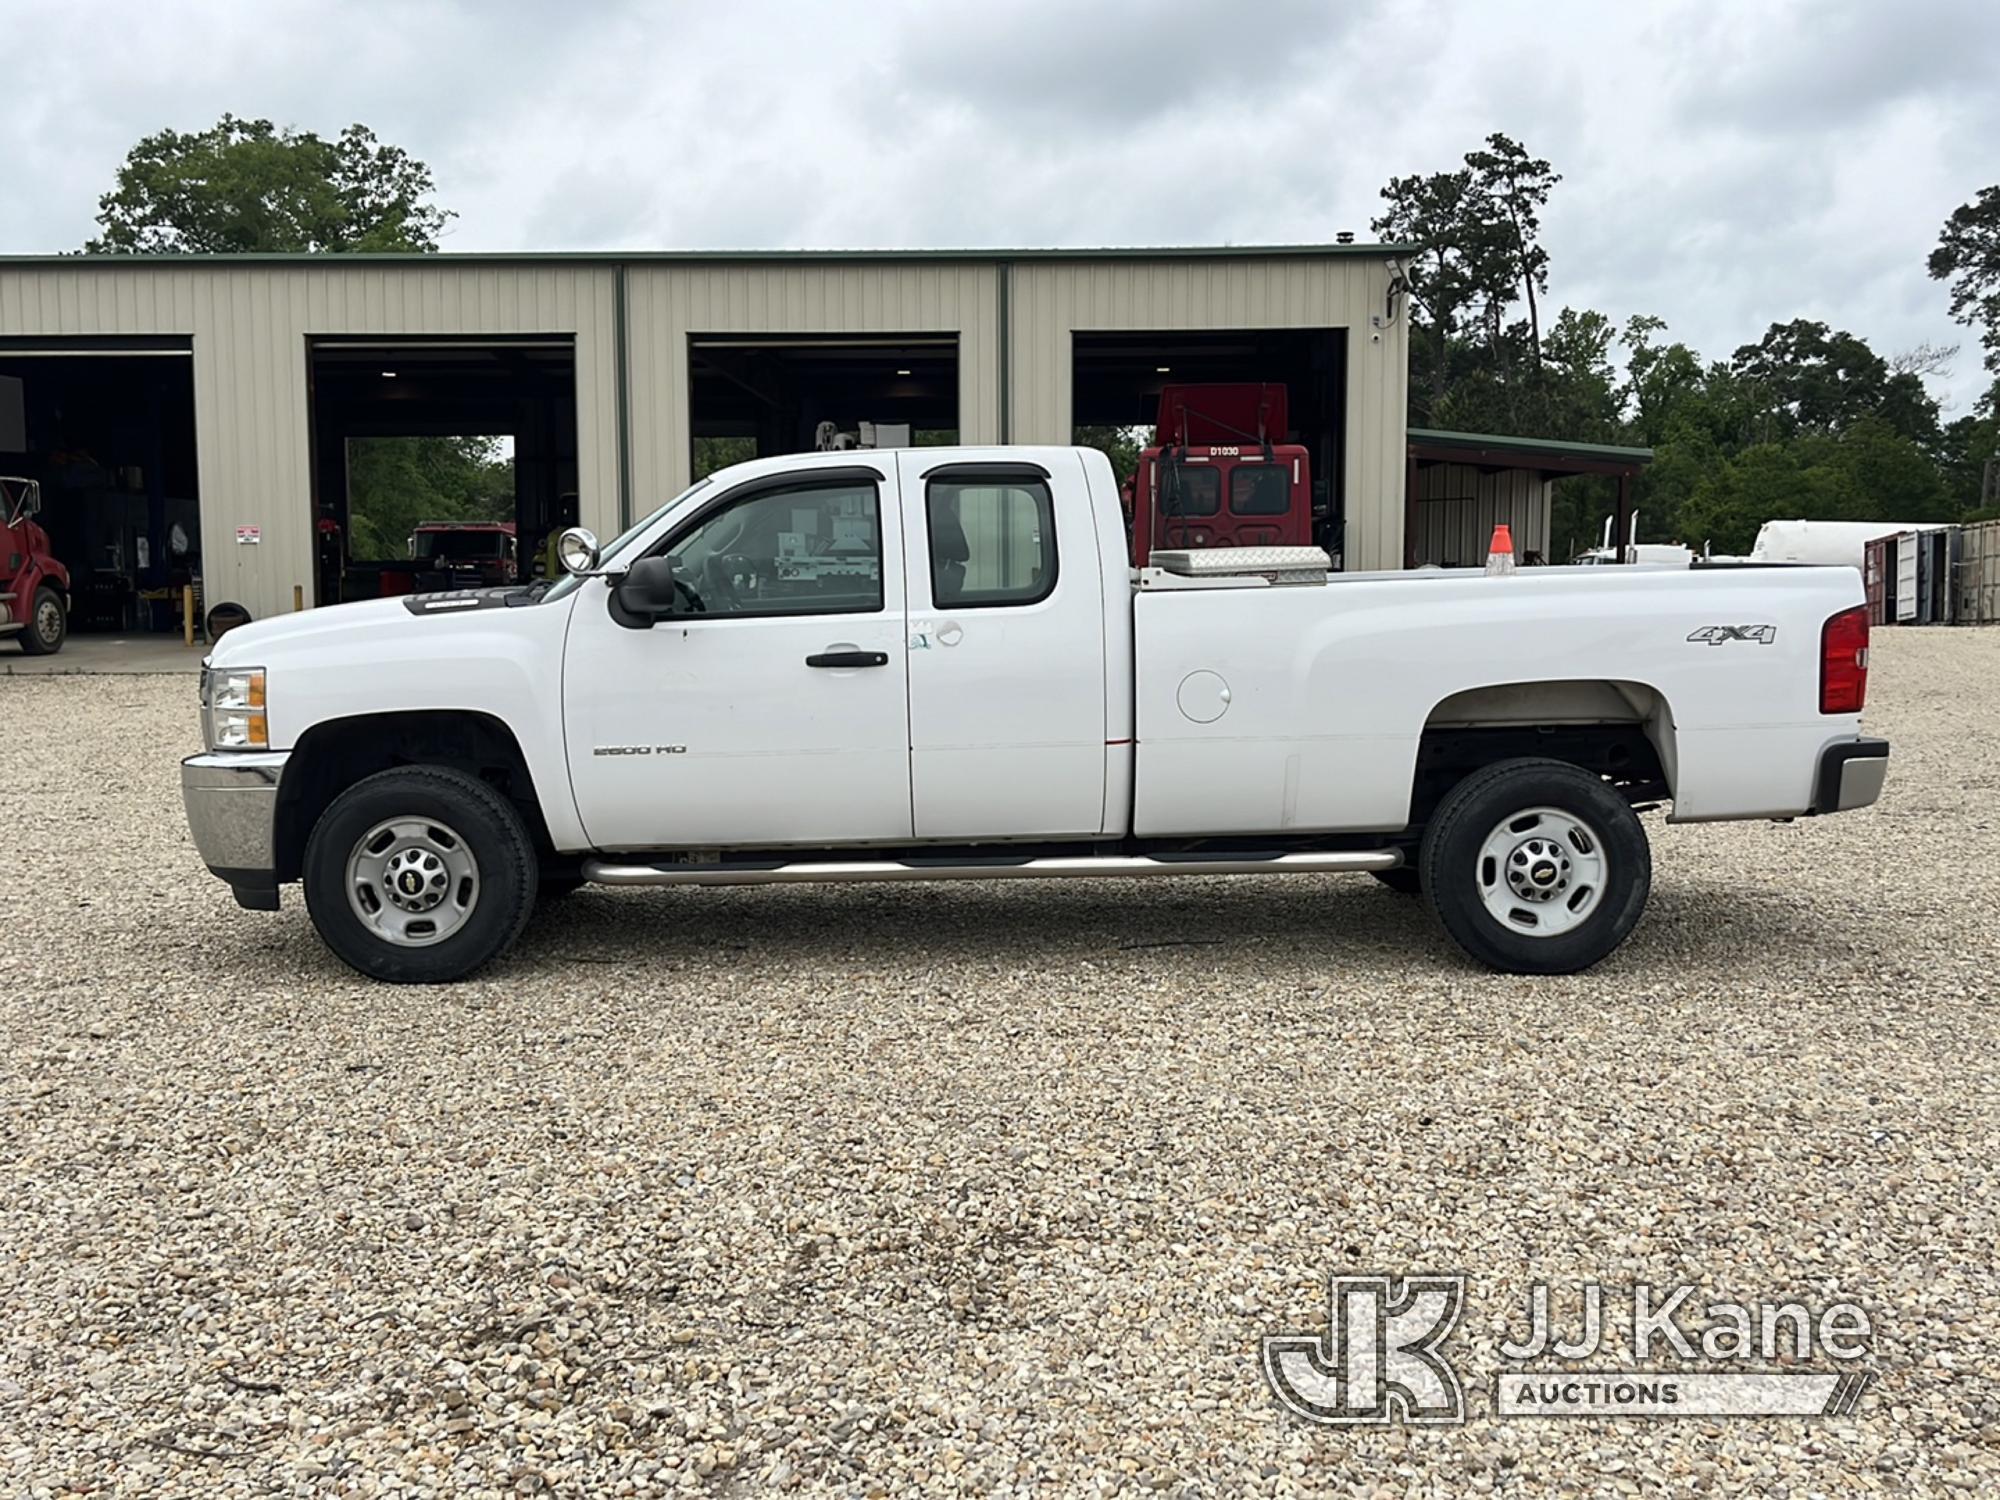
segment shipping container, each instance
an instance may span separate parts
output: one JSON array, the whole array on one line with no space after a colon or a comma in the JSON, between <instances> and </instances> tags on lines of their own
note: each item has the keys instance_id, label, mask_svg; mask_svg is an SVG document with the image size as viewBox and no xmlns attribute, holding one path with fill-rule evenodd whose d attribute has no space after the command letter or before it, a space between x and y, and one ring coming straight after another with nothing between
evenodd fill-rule
<instances>
[{"instance_id":1,"label":"shipping container","mask_svg":"<svg viewBox=\"0 0 2000 1500\"><path fill-rule=\"evenodd\" d=\"M1918 616L1919 594L1918 559L1919 532L1903 532L1895 538L1896 560L1895 576L1896 588L1893 622L1901 624L1916 623Z\"/></svg>"}]
</instances>

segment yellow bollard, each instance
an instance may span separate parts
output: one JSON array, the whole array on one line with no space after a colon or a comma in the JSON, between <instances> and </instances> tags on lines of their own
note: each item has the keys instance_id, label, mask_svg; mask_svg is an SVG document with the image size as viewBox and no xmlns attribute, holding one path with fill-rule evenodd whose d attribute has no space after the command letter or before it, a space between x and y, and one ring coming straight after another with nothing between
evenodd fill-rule
<instances>
[{"instance_id":1,"label":"yellow bollard","mask_svg":"<svg viewBox=\"0 0 2000 1500\"><path fill-rule=\"evenodd\" d=\"M300 612L304 609L302 584L295 584L293 594L293 606L294 612Z\"/></svg>"},{"instance_id":2,"label":"yellow bollard","mask_svg":"<svg viewBox=\"0 0 2000 1500\"><path fill-rule=\"evenodd\" d=\"M191 585L184 585L182 591L183 643L185 647L192 647L194 643L194 592Z\"/></svg>"}]
</instances>

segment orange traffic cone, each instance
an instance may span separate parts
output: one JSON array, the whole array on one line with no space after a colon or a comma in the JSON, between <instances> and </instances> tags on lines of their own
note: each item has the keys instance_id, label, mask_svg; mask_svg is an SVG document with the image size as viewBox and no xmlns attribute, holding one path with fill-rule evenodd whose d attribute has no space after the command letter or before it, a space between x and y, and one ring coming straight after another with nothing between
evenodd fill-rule
<instances>
[{"instance_id":1,"label":"orange traffic cone","mask_svg":"<svg viewBox=\"0 0 2000 1500\"><path fill-rule=\"evenodd\" d=\"M1489 575L1512 574L1517 568L1510 528L1503 522L1496 525L1489 546L1489 551L1484 570Z\"/></svg>"}]
</instances>

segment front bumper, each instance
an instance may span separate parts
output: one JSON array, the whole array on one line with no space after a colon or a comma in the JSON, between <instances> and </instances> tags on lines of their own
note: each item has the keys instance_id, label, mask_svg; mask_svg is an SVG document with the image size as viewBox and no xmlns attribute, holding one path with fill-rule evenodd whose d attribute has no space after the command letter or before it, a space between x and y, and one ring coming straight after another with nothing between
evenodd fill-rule
<instances>
[{"instance_id":1,"label":"front bumper","mask_svg":"<svg viewBox=\"0 0 2000 1500\"><path fill-rule=\"evenodd\" d=\"M1890 749L1889 742L1882 739L1858 738L1828 746L1821 754L1811 812L1818 814L1840 812L1865 807L1877 801L1885 781Z\"/></svg>"},{"instance_id":2,"label":"front bumper","mask_svg":"<svg viewBox=\"0 0 2000 1500\"><path fill-rule=\"evenodd\" d=\"M290 752L219 751L192 756L182 762L182 789L187 818L197 849L212 873L230 884L238 904L248 909L275 910L278 906L275 846L275 828L280 782Z\"/></svg>"}]
</instances>

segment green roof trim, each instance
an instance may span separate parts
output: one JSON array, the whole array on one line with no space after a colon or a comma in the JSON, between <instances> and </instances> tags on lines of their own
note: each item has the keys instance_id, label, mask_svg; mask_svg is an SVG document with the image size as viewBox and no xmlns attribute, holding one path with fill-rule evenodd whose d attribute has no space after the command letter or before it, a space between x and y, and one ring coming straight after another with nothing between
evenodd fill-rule
<instances>
[{"instance_id":1,"label":"green roof trim","mask_svg":"<svg viewBox=\"0 0 2000 1500\"><path fill-rule=\"evenodd\" d=\"M1644 465L1654 460L1654 450L1647 447L1632 447L1568 441L1557 439L1473 433L1411 427L1406 432L1411 445L1517 452L1525 457L1544 456Z\"/></svg>"},{"instance_id":2,"label":"green roof trim","mask_svg":"<svg viewBox=\"0 0 2000 1500\"><path fill-rule=\"evenodd\" d=\"M885 264L939 262L978 263L1058 261L1250 260L1349 257L1388 259L1415 254L1417 246L1351 243L1223 246L1186 246L1010 249L986 248L884 250L731 250L569 251L156 254L44 254L0 255L0 267L47 266L75 269L142 266L305 264L395 264L430 265L526 263L535 264L764 263L836 262Z\"/></svg>"}]
</instances>

